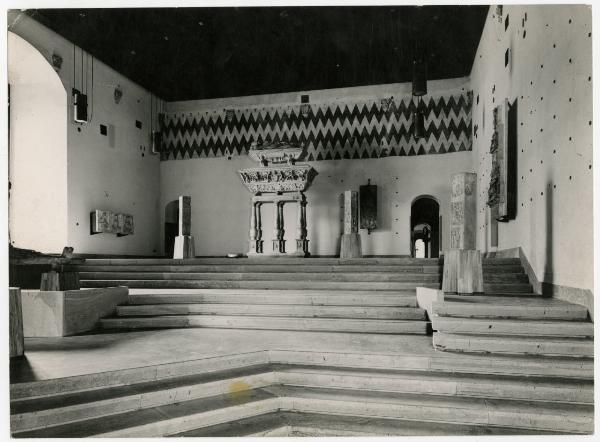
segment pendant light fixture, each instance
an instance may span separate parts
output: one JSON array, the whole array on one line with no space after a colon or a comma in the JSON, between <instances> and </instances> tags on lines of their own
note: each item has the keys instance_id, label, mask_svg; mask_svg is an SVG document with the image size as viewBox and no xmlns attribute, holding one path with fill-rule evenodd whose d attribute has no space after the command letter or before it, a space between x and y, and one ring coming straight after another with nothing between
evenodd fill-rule
<instances>
[{"instance_id":1,"label":"pendant light fixture","mask_svg":"<svg viewBox=\"0 0 600 442\"><path fill-rule=\"evenodd\" d=\"M412 115L413 125L413 136L417 139L425 137L425 116L423 111L422 96L427 94L427 74L426 51L424 42L418 32L414 32L414 49L413 53L412 80L412 93L413 97L418 97L416 105Z\"/></svg>"}]
</instances>

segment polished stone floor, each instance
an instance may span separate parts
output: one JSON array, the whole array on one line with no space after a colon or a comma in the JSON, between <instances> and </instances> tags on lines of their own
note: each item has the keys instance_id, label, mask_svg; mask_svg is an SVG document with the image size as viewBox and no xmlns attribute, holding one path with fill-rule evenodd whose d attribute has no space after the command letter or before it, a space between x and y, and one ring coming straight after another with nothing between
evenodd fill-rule
<instances>
[{"instance_id":1,"label":"polished stone floor","mask_svg":"<svg viewBox=\"0 0 600 442\"><path fill-rule=\"evenodd\" d=\"M26 338L25 343L26 356L11 361L11 382L24 382L72 376L196 359L266 350L284 350L315 351L372 354L401 354L434 355L431 336L407 335L387 335L344 333L302 332L269 330L193 329L188 328L114 333L103 333L57 338Z\"/></svg>"}]
</instances>

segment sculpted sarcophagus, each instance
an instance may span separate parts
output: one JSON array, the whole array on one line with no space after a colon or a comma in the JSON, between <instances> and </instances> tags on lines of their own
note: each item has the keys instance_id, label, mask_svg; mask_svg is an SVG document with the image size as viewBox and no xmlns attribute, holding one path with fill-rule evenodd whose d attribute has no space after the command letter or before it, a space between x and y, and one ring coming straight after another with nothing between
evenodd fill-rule
<instances>
[{"instance_id":1,"label":"sculpted sarcophagus","mask_svg":"<svg viewBox=\"0 0 600 442\"><path fill-rule=\"evenodd\" d=\"M301 165L288 165L252 168L240 170L239 174L243 182L250 192L254 193L271 192L302 192L309 186L316 173L310 165L303 164Z\"/></svg>"},{"instance_id":2,"label":"sculpted sarcophagus","mask_svg":"<svg viewBox=\"0 0 600 442\"><path fill-rule=\"evenodd\" d=\"M263 167L256 167L239 170L238 173L246 188L253 194L249 235L249 255L260 255L264 254L263 247L261 213L261 205L271 203L275 205L275 212L272 243L273 249L271 255L285 255L284 204L288 202L297 204L296 241L295 256L309 256L306 221L306 198L303 193L309 186L317 173L309 164L295 164L304 151L301 147L282 142L277 142L259 145L254 143L250 148L248 155L253 160L260 163Z\"/></svg>"}]
</instances>

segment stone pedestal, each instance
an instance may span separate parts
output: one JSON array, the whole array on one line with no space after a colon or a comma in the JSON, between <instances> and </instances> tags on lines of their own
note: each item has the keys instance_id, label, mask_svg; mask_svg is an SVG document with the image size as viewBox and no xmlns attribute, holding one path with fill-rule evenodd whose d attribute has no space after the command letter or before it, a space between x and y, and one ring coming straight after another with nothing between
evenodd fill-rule
<instances>
[{"instance_id":1,"label":"stone pedestal","mask_svg":"<svg viewBox=\"0 0 600 442\"><path fill-rule=\"evenodd\" d=\"M444 258L444 268L442 289L444 293L470 294L479 293L483 293L482 258L479 250L463 250L455 249L446 251Z\"/></svg>"},{"instance_id":2,"label":"stone pedestal","mask_svg":"<svg viewBox=\"0 0 600 442\"><path fill-rule=\"evenodd\" d=\"M23 321L21 293L20 289L11 287L9 291L9 356L12 357L22 356L24 353L24 344Z\"/></svg>"},{"instance_id":3,"label":"stone pedestal","mask_svg":"<svg viewBox=\"0 0 600 442\"><path fill-rule=\"evenodd\" d=\"M193 236L187 235L178 235L175 239L173 257L175 259L189 259L195 257L195 247L194 240Z\"/></svg>"},{"instance_id":4,"label":"stone pedestal","mask_svg":"<svg viewBox=\"0 0 600 442\"><path fill-rule=\"evenodd\" d=\"M70 290L77 290L80 288L79 273L75 272L67 272L49 271L51 272L41 273L40 290L45 291Z\"/></svg>"},{"instance_id":5,"label":"stone pedestal","mask_svg":"<svg viewBox=\"0 0 600 442\"><path fill-rule=\"evenodd\" d=\"M477 175L473 173L461 173L452 175L452 188L450 205L451 209L450 224L450 250L445 252L444 261L444 272L442 289L446 293L470 294L483 292L483 283L481 253L476 248L476 196L476 185Z\"/></svg>"},{"instance_id":6,"label":"stone pedestal","mask_svg":"<svg viewBox=\"0 0 600 442\"><path fill-rule=\"evenodd\" d=\"M341 237L340 258L354 258L362 256L361 247L361 239L358 230L358 193L355 191L344 191L344 232Z\"/></svg>"},{"instance_id":7,"label":"stone pedestal","mask_svg":"<svg viewBox=\"0 0 600 442\"><path fill-rule=\"evenodd\" d=\"M191 197L187 196L180 196L178 205L179 211L178 218L179 220L178 235L175 239L173 258L176 259L187 259L195 257L195 245L193 236L191 236Z\"/></svg>"}]
</instances>

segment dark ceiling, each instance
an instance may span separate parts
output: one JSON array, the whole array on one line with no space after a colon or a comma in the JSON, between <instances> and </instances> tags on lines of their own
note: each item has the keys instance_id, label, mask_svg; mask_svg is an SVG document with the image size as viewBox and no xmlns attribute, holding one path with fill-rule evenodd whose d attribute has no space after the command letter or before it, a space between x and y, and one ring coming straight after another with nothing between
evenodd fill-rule
<instances>
[{"instance_id":1,"label":"dark ceiling","mask_svg":"<svg viewBox=\"0 0 600 442\"><path fill-rule=\"evenodd\" d=\"M322 7L160 8L114 9L47 9L29 10L28 14L134 81L168 101L237 96L411 81L414 39L427 44L428 79L454 78L469 75L489 6L436 6Z\"/></svg>"}]
</instances>

